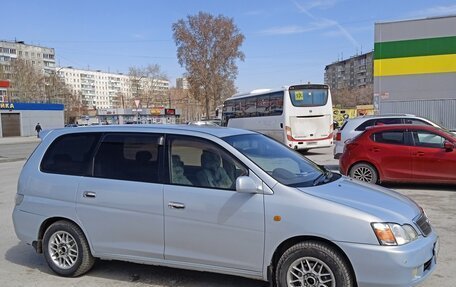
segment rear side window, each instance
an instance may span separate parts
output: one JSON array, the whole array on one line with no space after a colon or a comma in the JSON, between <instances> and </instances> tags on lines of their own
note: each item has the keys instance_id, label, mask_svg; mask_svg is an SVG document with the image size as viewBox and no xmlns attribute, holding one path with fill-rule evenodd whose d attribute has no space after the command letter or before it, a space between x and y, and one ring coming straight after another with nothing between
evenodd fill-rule
<instances>
[{"instance_id":1,"label":"rear side window","mask_svg":"<svg viewBox=\"0 0 456 287\"><path fill-rule=\"evenodd\" d=\"M97 144L100 137L100 133L79 133L75 134L70 134L64 135L56 139L49 147L44 156L40 166L41 172L70 175L86 176L91 174L91 162L92 154Z\"/></svg>"},{"instance_id":2,"label":"rear side window","mask_svg":"<svg viewBox=\"0 0 456 287\"><path fill-rule=\"evenodd\" d=\"M339 130L342 131L345 127L346 126L348 121L345 121L342 126L341 126Z\"/></svg>"},{"instance_id":3,"label":"rear side window","mask_svg":"<svg viewBox=\"0 0 456 287\"><path fill-rule=\"evenodd\" d=\"M149 182L154 183L159 181L158 171L159 159L159 140L162 135L155 134L124 133L126 134L107 134L102 140L94 159L94 177L123 180L134 181Z\"/></svg>"},{"instance_id":4,"label":"rear side window","mask_svg":"<svg viewBox=\"0 0 456 287\"><path fill-rule=\"evenodd\" d=\"M402 119L400 118L381 118L377 119L372 119L368 120L360 125L354 130L359 131L364 131L367 127L379 125L385 125L398 124L402 124Z\"/></svg>"},{"instance_id":5,"label":"rear side window","mask_svg":"<svg viewBox=\"0 0 456 287\"><path fill-rule=\"evenodd\" d=\"M385 131L383 132L375 133L372 138L375 142L380 143L390 144L403 145L405 144L405 140L404 133L403 131Z\"/></svg>"},{"instance_id":6,"label":"rear side window","mask_svg":"<svg viewBox=\"0 0 456 287\"><path fill-rule=\"evenodd\" d=\"M404 121L405 124L409 124L420 125L432 126L431 124L422 120L418 119L405 118Z\"/></svg>"}]
</instances>

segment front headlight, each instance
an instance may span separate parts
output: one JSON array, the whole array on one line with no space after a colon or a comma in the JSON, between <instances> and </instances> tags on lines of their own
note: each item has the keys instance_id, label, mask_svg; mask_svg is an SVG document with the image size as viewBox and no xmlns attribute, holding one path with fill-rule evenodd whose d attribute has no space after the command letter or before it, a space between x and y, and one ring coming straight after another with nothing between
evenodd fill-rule
<instances>
[{"instance_id":1,"label":"front headlight","mask_svg":"<svg viewBox=\"0 0 456 287\"><path fill-rule=\"evenodd\" d=\"M371 225L378 240L381 245L393 246L406 244L417 239L418 235L414 228L410 225L407 224L401 225L393 223L372 223Z\"/></svg>"}]
</instances>

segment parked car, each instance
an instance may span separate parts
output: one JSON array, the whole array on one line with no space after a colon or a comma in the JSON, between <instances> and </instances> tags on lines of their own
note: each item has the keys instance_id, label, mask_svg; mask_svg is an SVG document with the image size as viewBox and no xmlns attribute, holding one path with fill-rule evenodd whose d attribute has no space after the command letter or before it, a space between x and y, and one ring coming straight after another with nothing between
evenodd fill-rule
<instances>
[{"instance_id":1,"label":"parked car","mask_svg":"<svg viewBox=\"0 0 456 287\"><path fill-rule=\"evenodd\" d=\"M348 119L344 123L340 128L335 134L334 143L335 141L334 152L334 158L339 159L342 154L344 147L346 141L353 138L361 133L368 127L378 125L401 124L411 124L432 126L436 127L440 127L440 126L427 119L413 115L409 114L390 114L388 115L369 115Z\"/></svg>"},{"instance_id":2,"label":"parked car","mask_svg":"<svg viewBox=\"0 0 456 287\"><path fill-rule=\"evenodd\" d=\"M389 125L387 126L377 126L368 128L360 135L346 143L344 152L339 161L340 171L344 174L359 180L371 183L384 182L401 182L434 183L456 184L456 139L454 134L432 126L418 125Z\"/></svg>"},{"instance_id":3,"label":"parked car","mask_svg":"<svg viewBox=\"0 0 456 287\"><path fill-rule=\"evenodd\" d=\"M209 120L203 120L190 122L187 124L192 125L196 125L200 126L204 125L213 126L220 126L221 124L221 120L215 119L211 119Z\"/></svg>"},{"instance_id":4,"label":"parked car","mask_svg":"<svg viewBox=\"0 0 456 287\"><path fill-rule=\"evenodd\" d=\"M251 131L227 128L184 125L125 125L121 126L94 126L81 129L61 129L48 132L22 169L19 179L13 218L15 230L18 237L44 255L49 267L61 276L79 276L89 271L96 258L127 261L223 273L276 282L277 287L294 286L375 286L412 286L424 280L435 270L438 247L438 237L423 211L414 201L393 191L359 182L329 171L272 139Z\"/></svg>"}]
</instances>

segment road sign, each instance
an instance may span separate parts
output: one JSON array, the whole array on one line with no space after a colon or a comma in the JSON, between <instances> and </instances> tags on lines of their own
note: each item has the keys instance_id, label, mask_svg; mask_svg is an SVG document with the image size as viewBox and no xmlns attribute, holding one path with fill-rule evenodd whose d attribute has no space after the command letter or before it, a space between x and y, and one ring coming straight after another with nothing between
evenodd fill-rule
<instances>
[{"instance_id":1,"label":"road sign","mask_svg":"<svg viewBox=\"0 0 456 287\"><path fill-rule=\"evenodd\" d=\"M134 101L137 108L139 107L140 101L139 99L135 100Z\"/></svg>"}]
</instances>

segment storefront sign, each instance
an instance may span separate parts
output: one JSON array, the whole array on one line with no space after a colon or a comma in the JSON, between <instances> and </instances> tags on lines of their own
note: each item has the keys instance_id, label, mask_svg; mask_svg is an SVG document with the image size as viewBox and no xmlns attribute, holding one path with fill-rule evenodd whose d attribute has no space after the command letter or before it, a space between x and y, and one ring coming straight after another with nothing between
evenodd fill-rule
<instances>
[{"instance_id":1,"label":"storefront sign","mask_svg":"<svg viewBox=\"0 0 456 287\"><path fill-rule=\"evenodd\" d=\"M0 88L9 88L10 84L10 82L6 80L0 80Z\"/></svg>"},{"instance_id":2,"label":"storefront sign","mask_svg":"<svg viewBox=\"0 0 456 287\"><path fill-rule=\"evenodd\" d=\"M165 109L162 107L155 107L150 109L150 114L153 115L159 115L164 114L161 112Z\"/></svg>"},{"instance_id":3,"label":"storefront sign","mask_svg":"<svg viewBox=\"0 0 456 287\"><path fill-rule=\"evenodd\" d=\"M165 109L165 115L175 115L175 109Z\"/></svg>"},{"instance_id":4,"label":"storefront sign","mask_svg":"<svg viewBox=\"0 0 456 287\"><path fill-rule=\"evenodd\" d=\"M14 103L4 102L0 102L0 109L7 109L11 110L15 108L14 105Z\"/></svg>"}]
</instances>

